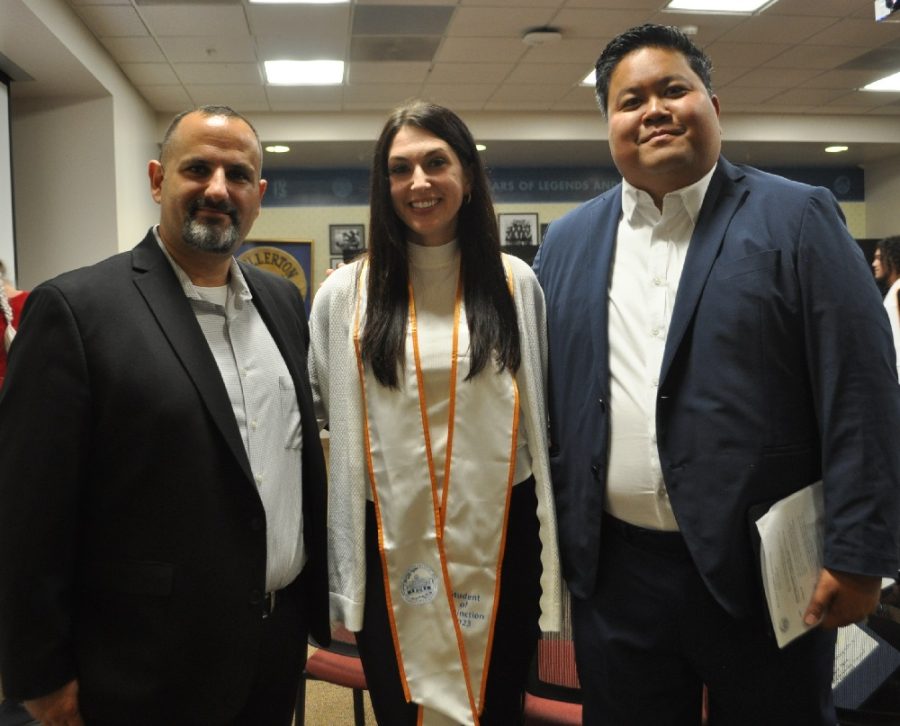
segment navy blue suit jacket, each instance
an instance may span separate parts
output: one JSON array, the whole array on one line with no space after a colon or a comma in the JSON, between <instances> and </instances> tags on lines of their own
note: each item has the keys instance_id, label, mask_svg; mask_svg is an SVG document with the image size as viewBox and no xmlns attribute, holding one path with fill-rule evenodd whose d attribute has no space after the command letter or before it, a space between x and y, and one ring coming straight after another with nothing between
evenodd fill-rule
<instances>
[{"instance_id":1,"label":"navy blue suit jacket","mask_svg":"<svg viewBox=\"0 0 900 726\"><path fill-rule=\"evenodd\" d=\"M704 200L688 250L667 337L657 396L657 440L663 475L677 521L701 575L715 598L734 616L743 616L761 604L758 569L747 516L752 507L769 504L824 476L826 521L825 565L838 571L891 576L897 568L900 485L900 397L889 325L870 272L831 193L720 159ZM551 468L557 501L563 570L573 595L584 598L594 592L610 438L609 407L608 288L621 208L621 184L551 224L534 266L546 295L550 362Z\"/></svg>"}]
</instances>

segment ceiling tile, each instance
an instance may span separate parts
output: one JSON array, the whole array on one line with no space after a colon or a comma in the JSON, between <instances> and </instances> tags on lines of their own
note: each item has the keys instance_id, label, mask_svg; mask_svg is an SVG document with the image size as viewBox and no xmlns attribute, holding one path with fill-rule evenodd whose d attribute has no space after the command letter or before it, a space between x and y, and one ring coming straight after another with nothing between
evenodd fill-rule
<instances>
[{"instance_id":1,"label":"ceiling tile","mask_svg":"<svg viewBox=\"0 0 900 726\"><path fill-rule=\"evenodd\" d=\"M474 102L486 102L497 88L497 84L481 84L472 83L468 84L426 84L423 90L422 95L452 108L457 101Z\"/></svg>"},{"instance_id":2,"label":"ceiling tile","mask_svg":"<svg viewBox=\"0 0 900 726\"><path fill-rule=\"evenodd\" d=\"M176 113L192 108L195 105L183 86L177 85L166 85L162 86L140 86L136 89L155 110Z\"/></svg>"},{"instance_id":3,"label":"ceiling tile","mask_svg":"<svg viewBox=\"0 0 900 726\"><path fill-rule=\"evenodd\" d=\"M604 40L576 39L564 40L557 44L531 48L522 59L523 64L582 63L587 66L586 73L594 67L596 61L606 44Z\"/></svg>"},{"instance_id":4,"label":"ceiling tile","mask_svg":"<svg viewBox=\"0 0 900 726\"><path fill-rule=\"evenodd\" d=\"M719 67L731 67L756 68L786 51L790 47L785 44L739 43L722 41L714 43L705 50L712 59L714 70Z\"/></svg>"},{"instance_id":5,"label":"ceiling tile","mask_svg":"<svg viewBox=\"0 0 900 726\"><path fill-rule=\"evenodd\" d=\"M554 16L554 12L548 9L523 7L519 8L501 7L482 8L478 7L463 7L458 9L449 26L447 34L450 37L476 37L489 38L498 37L521 38L528 29L548 25Z\"/></svg>"},{"instance_id":6,"label":"ceiling tile","mask_svg":"<svg viewBox=\"0 0 900 726\"><path fill-rule=\"evenodd\" d=\"M792 88L777 94L766 100L767 104L771 103L777 105L781 103L805 106L821 106L826 105L844 95L845 91L841 90L806 88Z\"/></svg>"},{"instance_id":7,"label":"ceiling tile","mask_svg":"<svg viewBox=\"0 0 900 726\"><path fill-rule=\"evenodd\" d=\"M359 62L378 61L430 61L434 56L440 43L440 37L377 37L353 37L351 41L350 56L351 61Z\"/></svg>"},{"instance_id":8,"label":"ceiling tile","mask_svg":"<svg viewBox=\"0 0 900 726\"><path fill-rule=\"evenodd\" d=\"M498 38L486 40L480 37L475 38L449 37L442 42L435 56L435 61L450 62L470 62L474 59L480 62L513 62L518 60L530 49L519 38L511 39Z\"/></svg>"},{"instance_id":9,"label":"ceiling tile","mask_svg":"<svg viewBox=\"0 0 900 726\"><path fill-rule=\"evenodd\" d=\"M430 35L443 36L455 8L447 5L430 6L364 5L356 8L353 14L351 29L352 35L373 35L396 36L411 35L415 36Z\"/></svg>"},{"instance_id":10,"label":"ceiling tile","mask_svg":"<svg viewBox=\"0 0 900 726\"><path fill-rule=\"evenodd\" d=\"M101 6L85 6L78 8L78 13L97 37L136 36L148 36L148 31L135 9L130 6Z\"/></svg>"},{"instance_id":11,"label":"ceiling tile","mask_svg":"<svg viewBox=\"0 0 900 726\"><path fill-rule=\"evenodd\" d=\"M367 63L351 63L348 72L348 85L356 85L370 83L420 83L424 82L428 74L431 64L427 62L371 62Z\"/></svg>"},{"instance_id":12,"label":"ceiling tile","mask_svg":"<svg viewBox=\"0 0 900 726\"><path fill-rule=\"evenodd\" d=\"M754 18L752 23L744 21L718 39L722 42L749 43L762 43L771 44L775 43L796 44L833 25L836 21L829 18L819 18L765 15Z\"/></svg>"},{"instance_id":13,"label":"ceiling tile","mask_svg":"<svg viewBox=\"0 0 900 726\"><path fill-rule=\"evenodd\" d=\"M299 43L306 39L323 36L333 39L341 39L347 34L350 17L350 4L337 4L333 5L285 6L281 5L251 5L248 9L248 15L251 32L258 36L272 35L293 38Z\"/></svg>"},{"instance_id":14,"label":"ceiling tile","mask_svg":"<svg viewBox=\"0 0 900 726\"><path fill-rule=\"evenodd\" d=\"M128 63L121 64L121 68L133 84L140 86L145 85L179 84L180 82L178 78L170 65L165 63Z\"/></svg>"},{"instance_id":15,"label":"ceiling tile","mask_svg":"<svg viewBox=\"0 0 900 726\"><path fill-rule=\"evenodd\" d=\"M532 101L540 107L546 104L551 104L565 95L569 90L569 86L560 86L536 84L521 84L519 85L502 85L491 97L490 101Z\"/></svg>"},{"instance_id":16,"label":"ceiling tile","mask_svg":"<svg viewBox=\"0 0 900 726\"><path fill-rule=\"evenodd\" d=\"M217 104L227 105L242 113L270 110L265 92L262 86L254 85L234 85L205 84L201 85L186 85L187 91L198 105Z\"/></svg>"},{"instance_id":17,"label":"ceiling tile","mask_svg":"<svg viewBox=\"0 0 900 726\"><path fill-rule=\"evenodd\" d=\"M163 37L157 39L169 61L174 63L183 62L252 62L257 60L253 39L247 35L239 36L203 37L188 36L178 37Z\"/></svg>"},{"instance_id":18,"label":"ceiling tile","mask_svg":"<svg viewBox=\"0 0 900 726\"><path fill-rule=\"evenodd\" d=\"M151 32L156 36L236 36L249 35L249 30L242 6L208 6L189 3L177 5L151 6L141 7L140 12Z\"/></svg>"},{"instance_id":19,"label":"ceiling tile","mask_svg":"<svg viewBox=\"0 0 900 726\"><path fill-rule=\"evenodd\" d=\"M765 67L752 70L741 76L739 83L740 87L753 87L777 89L790 88L799 85L821 73L821 71L814 69L778 69Z\"/></svg>"},{"instance_id":20,"label":"ceiling tile","mask_svg":"<svg viewBox=\"0 0 900 726\"><path fill-rule=\"evenodd\" d=\"M257 84L264 81L259 64L253 63L240 64L234 63L182 63L174 65L175 71L182 82L186 84Z\"/></svg>"},{"instance_id":21,"label":"ceiling tile","mask_svg":"<svg viewBox=\"0 0 900 726\"><path fill-rule=\"evenodd\" d=\"M621 31L640 24L646 20L646 11L638 9L565 9L554 15L550 25L560 30L565 38L603 38L607 41Z\"/></svg>"},{"instance_id":22,"label":"ceiling tile","mask_svg":"<svg viewBox=\"0 0 900 726\"><path fill-rule=\"evenodd\" d=\"M850 90L858 89L883 76L885 74L875 71L832 70L823 72L807 81L805 85L812 88L830 88Z\"/></svg>"},{"instance_id":23,"label":"ceiling tile","mask_svg":"<svg viewBox=\"0 0 900 726\"><path fill-rule=\"evenodd\" d=\"M872 20L858 19L848 19L839 21L831 25L822 31L808 38L807 42L813 44L870 47L897 40L900 35L900 24L894 23L874 23L874 15L873 6L870 2L870 8L873 12Z\"/></svg>"},{"instance_id":24,"label":"ceiling tile","mask_svg":"<svg viewBox=\"0 0 900 726\"><path fill-rule=\"evenodd\" d=\"M777 68L803 68L830 69L860 56L860 49L856 47L848 47L806 44L799 46L795 46L766 62L766 67Z\"/></svg>"},{"instance_id":25,"label":"ceiling tile","mask_svg":"<svg viewBox=\"0 0 900 726\"><path fill-rule=\"evenodd\" d=\"M393 107L409 97L417 96L421 89L421 84L376 84L348 87L344 88L344 100L351 102L365 102L380 101L388 107Z\"/></svg>"},{"instance_id":26,"label":"ceiling tile","mask_svg":"<svg viewBox=\"0 0 900 726\"><path fill-rule=\"evenodd\" d=\"M589 71L584 64L520 64L506 77L506 82L512 84L557 84L569 86L574 86L580 83Z\"/></svg>"},{"instance_id":27,"label":"ceiling tile","mask_svg":"<svg viewBox=\"0 0 900 726\"><path fill-rule=\"evenodd\" d=\"M107 37L100 40L117 63L138 62L164 62L166 59L156 41L150 37Z\"/></svg>"},{"instance_id":28,"label":"ceiling tile","mask_svg":"<svg viewBox=\"0 0 900 726\"><path fill-rule=\"evenodd\" d=\"M471 83L474 77L481 83L500 83L508 76L514 65L510 63L505 64L471 63L439 63L434 65L426 80L431 84Z\"/></svg>"}]
</instances>

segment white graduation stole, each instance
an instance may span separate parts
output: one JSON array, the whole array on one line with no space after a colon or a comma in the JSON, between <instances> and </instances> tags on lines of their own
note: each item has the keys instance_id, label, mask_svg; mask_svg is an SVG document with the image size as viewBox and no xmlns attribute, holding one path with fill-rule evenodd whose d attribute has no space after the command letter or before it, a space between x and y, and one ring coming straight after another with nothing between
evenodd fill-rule
<instances>
[{"instance_id":1,"label":"white graduation stole","mask_svg":"<svg viewBox=\"0 0 900 726\"><path fill-rule=\"evenodd\" d=\"M443 491L439 491L433 458L418 345L418 334L413 291L410 284L405 369L399 390L382 387L362 362L359 339L364 323L367 263L360 278L353 332L364 410L364 430L369 476L372 484L389 617L406 700L419 704L419 725L462 724L477 726L483 706L498 598L509 503L515 469L519 411L518 388L510 371L497 372L492 361L473 379L467 382L468 358L458 356L460 324L465 324L461 276L456 292L449 399L449 414Z\"/></svg>"}]
</instances>

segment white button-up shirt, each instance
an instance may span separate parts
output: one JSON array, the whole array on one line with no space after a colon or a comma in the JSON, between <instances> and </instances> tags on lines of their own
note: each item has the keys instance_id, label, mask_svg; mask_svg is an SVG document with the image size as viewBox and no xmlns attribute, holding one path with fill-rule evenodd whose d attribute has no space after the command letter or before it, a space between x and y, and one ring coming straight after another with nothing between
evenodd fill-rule
<instances>
[{"instance_id":1,"label":"white button-up shirt","mask_svg":"<svg viewBox=\"0 0 900 726\"><path fill-rule=\"evenodd\" d=\"M646 528L672 531L678 529L663 479L656 439L656 405L662 359L683 266L701 205L713 173L713 168L703 178L689 186L665 195L661 212L648 194L623 180L622 215L619 223L609 297L610 400L611 440L605 505L610 514L624 521Z\"/></svg>"},{"instance_id":2,"label":"white button-up shirt","mask_svg":"<svg viewBox=\"0 0 900 726\"><path fill-rule=\"evenodd\" d=\"M237 262L232 258L229 282L221 287L209 288L197 287L168 253L155 230L157 240L175 272L213 354L227 391L266 516L267 550L266 591L278 590L291 583L301 571L306 560L303 543L302 488L302 436L299 407L292 377L272 336L253 302L251 292Z\"/></svg>"}]
</instances>

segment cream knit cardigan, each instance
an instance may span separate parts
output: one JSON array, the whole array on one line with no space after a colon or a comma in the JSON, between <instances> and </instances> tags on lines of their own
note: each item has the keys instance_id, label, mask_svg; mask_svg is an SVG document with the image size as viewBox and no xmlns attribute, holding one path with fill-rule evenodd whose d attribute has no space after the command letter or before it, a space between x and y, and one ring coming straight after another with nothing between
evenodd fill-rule
<instances>
[{"instance_id":1,"label":"cream knit cardigan","mask_svg":"<svg viewBox=\"0 0 900 726\"><path fill-rule=\"evenodd\" d=\"M357 288L362 265L357 262L336 269L316 293L310 317L311 337L309 367L315 405L320 428L328 427L330 435L328 504L328 559L331 621L355 632L362 628L365 596L365 506L367 495L361 392L352 337ZM541 605L540 628L544 631L559 631L561 614L561 585L555 513L549 471L545 397L547 356L545 305L542 292L531 268L520 259L503 254L505 265L511 270L521 345L522 363L517 374L517 385L527 393L526 434L535 479L542 548Z\"/></svg>"}]
</instances>

